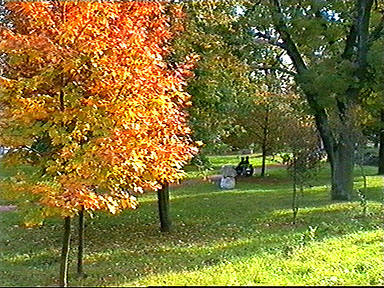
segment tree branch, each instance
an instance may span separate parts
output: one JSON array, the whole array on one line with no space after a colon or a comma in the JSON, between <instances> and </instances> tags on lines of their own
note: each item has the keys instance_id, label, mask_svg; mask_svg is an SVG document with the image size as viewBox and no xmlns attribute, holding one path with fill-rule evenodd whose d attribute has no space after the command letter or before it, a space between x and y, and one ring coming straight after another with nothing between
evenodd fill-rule
<instances>
[{"instance_id":1,"label":"tree branch","mask_svg":"<svg viewBox=\"0 0 384 288\"><path fill-rule=\"evenodd\" d=\"M301 75L308 71L308 69L299 51L288 30L288 28L284 20L284 16L282 11L281 6L280 0L270 0L271 5L274 7L273 20L275 28L279 33L285 44L287 48L286 50L296 70L298 75ZM329 126L329 121L328 116L325 109L321 105L318 100L316 92L306 89L304 93L307 99L307 101L314 113L316 125L321 135L324 142L325 147L330 158L332 160L334 153L335 142L335 138L332 131Z\"/></svg>"},{"instance_id":2,"label":"tree branch","mask_svg":"<svg viewBox=\"0 0 384 288\"><path fill-rule=\"evenodd\" d=\"M300 74L306 71L307 69L306 65L299 51L288 30L288 28L283 18L284 16L281 7L280 0L270 0L272 4L275 9L275 12L273 16L274 25L276 29L280 35L284 43L287 52L290 57L297 72Z\"/></svg>"},{"instance_id":3,"label":"tree branch","mask_svg":"<svg viewBox=\"0 0 384 288\"><path fill-rule=\"evenodd\" d=\"M346 44L343 53L341 57L344 59L351 60L352 56L353 56L354 48L357 36L356 23L353 23L348 34L346 40Z\"/></svg>"},{"instance_id":4,"label":"tree branch","mask_svg":"<svg viewBox=\"0 0 384 288\"><path fill-rule=\"evenodd\" d=\"M359 78L364 78L368 67L368 63L367 59L368 51L369 27L371 12L372 7L373 3L373 0L359 0L359 6L357 22L357 38L358 54L359 74Z\"/></svg>"}]
</instances>

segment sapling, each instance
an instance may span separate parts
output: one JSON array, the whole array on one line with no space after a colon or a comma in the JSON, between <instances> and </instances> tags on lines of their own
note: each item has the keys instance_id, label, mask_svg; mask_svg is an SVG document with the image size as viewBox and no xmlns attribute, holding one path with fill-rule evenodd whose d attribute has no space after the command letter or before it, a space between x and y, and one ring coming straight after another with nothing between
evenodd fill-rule
<instances>
[{"instance_id":1,"label":"sapling","mask_svg":"<svg viewBox=\"0 0 384 288\"><path fill-rule=\"evenodd\" d=\"M322 156L319 149L314 146L313 147L309 146L303 146L299 147L293 147L293 151L292 156L288 155L288 154L283 157L284 161L288 168L287 168L291 175L293 181L292 206L292 210L293 214L292 223L296 225L297 216L299 209L298 189L299 190L302 198L304 195L304 186L309 185L309 181L315 177L316 173L319 169Z\"/></svg>"}]
</instances>

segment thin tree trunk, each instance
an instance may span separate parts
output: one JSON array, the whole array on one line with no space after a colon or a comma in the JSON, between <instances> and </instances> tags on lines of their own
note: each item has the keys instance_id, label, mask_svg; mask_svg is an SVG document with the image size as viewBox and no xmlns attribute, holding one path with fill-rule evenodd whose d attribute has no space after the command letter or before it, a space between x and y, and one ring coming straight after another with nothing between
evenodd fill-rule
<instances>
[{"instance_id":1,"label":"thin tree trunk","mask_svg":"<svg viewBox=\"0 0 384 288\"><path fill-rule=\"evenodd\" d=\"M297 175L297 165L296 156L294 156L293 171L293 189L292 202L293 220L294 221L292 221L295 226L296 223L297 215L298 211L297 200L297 186L298 182Z\"/></svg>"},{"instance_id":2,"label":"thin tree trunk","mask_svg":"<svg viewBox=\"0 0 384 288\"><path fill-rule=\"evenodd\" d=\"M265 115L263 131L262 147L262 163L261 172L260 176L265 178L266 166L267 146L268 137L269 115L270 109L267 107L265 112L266 114Z\"/></svg>"},{"instance_id":3,"label":"thin tree trunk","mask_svg":"<svg viewBox=\"0 0 384 288\"><path fill-rule=\"evenodd\" d=\"M64 220L64 231L63 242L61 258L60 269L59 283L60 287L67 287L68 285L68 263L70 244L70 237L71 221L70 217L65 217Z\"/></svg>"},{"instance_id":4,"label":"thin tree trunk","mask_svg":"<svg viewBox=\"0 0 384 288\"><path fill-rule=\"evenodd\" d=\"M379 136L380 140L379 157L378 174L380 175L384 175L384 109L382 110L381 111L381 125L382 125Z\"/></svg>"},{"instance_id":5,"label":"thin tree trunk","mask_svg":"<svg viewBox=\"0 0 384 288\"><path fill-rule=\"evenodd\" d=\"M265 177L266 167L266 150L264 146L262 146L262 160L261 173L260 175L261 177Z\"/></svg>"},{"instance_id":6,"label":"thin tree trunk","mask_svg":"<svg viewBox=\"0 0 384 288\"><path fill-rule=\"evenodd\" d=\"M293 166L293 186L292 203L292 208L293 216L292 223L295 224L296 224L297 208L297 202L296 204L297 196L297 186L296 163L294 163ZM295 159L294 161L296 162Z\"/></svg>"},{"instance_id":7,"label":"thin tree trunk","mask_svg":"<svg viewBox=\"0 0 384 288\"><path fill-rule=\"evenodd\" d=\"M304 197L304 185L302 181L300 183L300 189L301 197Z\"/></svg>"},{"instance_id":8,"label":"thin tree trunk","mask_svg":"<svg viewBox=\"0 0 384 288\"><path fill-rule=\"evenodd\" d=\"M157 191L158 195L158 205L160 221L160 228L162 232L170 232L171 230L171 219L169 213L169 184L165 182L162 186L162 188Z\"/></svg>"},{"instance_id":9,"label":"thin tree trunk","mask_svg":"<svg viewBox=\"0 0 384 288\"><path fill-rule=\"evenodd\" d=\"M78 242L78 255L77 270L78 276L82 277L83 275L83 264L84 244L84 207L82 206L81 210L79 213L79 219Z\"/></svg>"}]
</instances>

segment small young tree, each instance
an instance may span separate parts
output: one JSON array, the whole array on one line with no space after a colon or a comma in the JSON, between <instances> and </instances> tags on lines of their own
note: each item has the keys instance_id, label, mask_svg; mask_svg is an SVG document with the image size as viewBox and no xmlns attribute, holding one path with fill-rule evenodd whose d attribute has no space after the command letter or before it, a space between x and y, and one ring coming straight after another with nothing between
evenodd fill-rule
<instances>
[{"instance_id":1,"label":"small young tree","mask_svg":"<svg viewBox=\"0 0 384 288\"><path fill-rule=\"evenodd\" d=\"M131 192L142 192L146 189L159 190L166 183L178 181L183 175L182 167L197 151L189 135L184 108L188 105L189 95L183 92L184 80L194 59L190 58L185 64L169 66L164 59L170 52L168 43L172 36L168 23L170 16L164 12L165 2L84 2L46 1L42 2L7 2L7 8L11 11L12 29L1 28L0 51L8 55L0 99L4 114L0 124L0 144L14 149L7 157L8 164L28 166L29 172L19 169L17 176L5 183L7 193L19 197L28 197L40 212L41 217L59 215L64 218L64 234L60 282L63 287L67 285L67 267L71 217L85 211L106 210L114 214L124 209L137 207L137 202Z\"/></svg>"},{"instance_id":2,"label":"small young tree","mask_svg":"<svg viewBox=\"0 0 384 288\"><path fill-rule=\"evenodd\" d=\"M299 116L295 118L291 118L289 122L289 128L286 132L290 135L285 138L287 147L290 153L283 155L283 162L286 164L293 181L292 192L292 200L293 224L296 224L297 215L299 210L298 195L298 191L300 191L303 197L304 187L315 176L317 171L320 167L320 161L325 157L324 153L319 146L319 137L317 134L313 121L310 117Z\"/></svg>"},{"instance_id":3,"label":"small young tree","mask_svg":"<svg viewBox=\"0 0 384 288\"><path fill-rule=\"evenodd\" d=\"M284 93L276 93L265 91L258 91L252 99L250 103L246 113L238 113L237 122L242 131L232 135L226 139L232 145L236 147L237 143L246 146L253 144L261 148L262 156L262 163L260 176L264 178L266 171L266 159L268 155L271 155L283 147L284 141L284 135L287 121L285 121L286 115L291 109L289 105L291 99L290 94Z\"/></svg>"}]
</instances>

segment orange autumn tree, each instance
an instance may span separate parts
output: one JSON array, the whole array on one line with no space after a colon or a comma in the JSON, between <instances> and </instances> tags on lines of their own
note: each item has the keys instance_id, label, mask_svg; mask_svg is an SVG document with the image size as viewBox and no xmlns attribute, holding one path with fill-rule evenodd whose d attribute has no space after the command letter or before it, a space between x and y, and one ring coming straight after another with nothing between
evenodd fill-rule
<instances>
[{"instance_id":1,"label":"orange autumn tree","mask_svg":"<svg viewBox=\"0 0 384 288\"><path fill-rule=\"evenodd\" d=\"M182 90L195 58L191 57L179 65L168 65L166 58L170 52L170 44L173 34L169 24L171 15L166 10L170 3L154 1L100 2L63 1L45 1L41 2L11 2L7 3L13 25L12 29L1 28L0 52L7 54L7 66L1 80L1 96L0 145L12 148L12 152L7 155L6 162L23 168L11 179L3 183L3 189L13 197L32 197L42 216L59 214L64 217L68 227L70 217L84 210L105 210L114 213L126 208L134 208L138 205L131 192L142 192L146 189L158 190L166 183L178 181L183 175L182 166L198 151L189 135L184 108L189 105L189 95Z\"/></svg>"}]
</instances>

